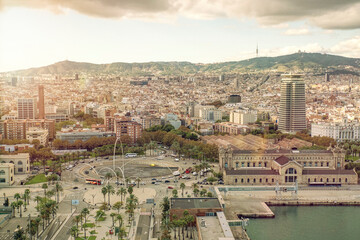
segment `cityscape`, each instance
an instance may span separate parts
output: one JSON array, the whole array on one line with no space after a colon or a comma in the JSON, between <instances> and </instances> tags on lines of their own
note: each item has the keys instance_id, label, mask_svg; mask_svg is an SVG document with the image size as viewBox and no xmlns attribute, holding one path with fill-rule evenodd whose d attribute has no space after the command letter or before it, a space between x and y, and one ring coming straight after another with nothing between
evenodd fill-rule
<instances>
[{"instance_id":1,"label":"cityscape","mask_svg":"<svg viewBox=\"0 0 360 240\"><path fill-rule=\"evenodd\" d=\"M267 2L245 0L237 1L224 0L191 2L186 0L126 1L85 0L81 1L17 1L5 0L0 2L1 35L0 46L0 239L38 240L109 240L113 239L150 240L203 240L243 240L358 239L360 206L360 39L358 15L359 3L350 1L336 3L319 0L311 4L300 1L278 0Z\"/></svg>"}]
</instances>

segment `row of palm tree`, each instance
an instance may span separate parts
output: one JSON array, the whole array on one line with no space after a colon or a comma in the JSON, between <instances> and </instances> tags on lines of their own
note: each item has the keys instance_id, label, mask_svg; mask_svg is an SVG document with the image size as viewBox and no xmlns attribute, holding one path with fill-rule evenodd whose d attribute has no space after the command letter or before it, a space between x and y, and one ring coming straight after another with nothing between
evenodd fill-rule
<instances>
[{"instance_id":1,"label":"row of palm tree","mask_svg":"<svg viewBox=\"0 0 360 240\"><path fill-rule=\"evenodd\" d=\"M24 204L24 209L26 212L27 206L31 203L29 202L30 198L30 189L25 189L24 193L22 195L19 193L15 193L14 195L14 199L17 200L13 202L9 205L12 207L13 211L13 217L15 217L15 209L17 209L19 214L20 214L20 217L22 217L22 207Z\"/></svg>"},{"instance_id":2,"label":"row of palm tree","mask_svg":"<svg viewBox=\"0 0 360 240\"><path fill-rule=\"evenodd\" d=\"M178 216L174 215L172 216L172 220L170 226L174 231L174 235L173 239L181 239L181 235L183 240L185 239L185 230L186 232L186 238L194 239L193 238L193 227L195 220L194 216L189 214L190 213L186 210L185 210L182 217L178 218ZM189 232L189 228L190 230L190 235Z\"/></svg>"},{"instance_id":3,"label":"row of palm tree","mask_svg":"<svg viewBox=\"0 0 360 240\"><path fill-rule=\"evenodd\" d=\"M127 193L131 194L133 191L132 187L129 187L127 191L127 189L122 187L116 191L115 191L114 187L108 184L109 185L104 186L101 190L102 193L104 197L104 202L106 202L106 195L108 195L108 205L111 206L111 201L110 203L111 197L112 194L113 196L116 192L116 195L121 196L121 203L123 203L123 199L125 198Z\"/></svg>"}]
</instances>

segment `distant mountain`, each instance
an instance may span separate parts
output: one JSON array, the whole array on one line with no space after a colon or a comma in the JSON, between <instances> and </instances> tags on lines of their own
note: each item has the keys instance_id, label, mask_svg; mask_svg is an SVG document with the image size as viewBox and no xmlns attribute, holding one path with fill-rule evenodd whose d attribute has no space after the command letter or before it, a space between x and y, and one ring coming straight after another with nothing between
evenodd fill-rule
<instances>
[{"instance_id":1,"label":"distant mountain","mask_svg":"<svg viewBox=\"0 0 360 240\"><path fill-rule=\"evenodd\" d=\"M300 52L293 54L275 57L261 57L245 60L219 63L205 64L196 64L188 62L157 62L135 63L124 63L120 62L107 64L96 64L80 62L66 61L59 62L48 66L10 72L15 75L32 76L40 74L53 74L70 75L76 73L110 73L122 75L134 76L151 74L168 75L194 74L199 73L243 73L253 71L262 71L275 70L284 72L289 71L317 72L326 70L333 71L337 71L342 69L346 69L351 72L360 72L360 58L349 58L333 55L317 53L306 53Z\"/></svg>"}]
</instances>

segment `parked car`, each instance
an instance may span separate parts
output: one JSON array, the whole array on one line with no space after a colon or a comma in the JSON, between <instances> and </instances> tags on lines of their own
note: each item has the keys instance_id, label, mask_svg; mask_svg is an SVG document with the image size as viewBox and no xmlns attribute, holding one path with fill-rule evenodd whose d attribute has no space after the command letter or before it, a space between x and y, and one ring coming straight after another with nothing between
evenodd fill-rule
<instances>
[{"instance_id":1,"label":"parked car","mask_svg":"<svg viewBox=\"0 0 360 240\"><path fill-rule=\"evenodd\" d=\"M174 189L174 187L170 186L168 186L168 189Z\"/></svg>"},{"instance_id":2,"label":"parked car","mask_svg":"<svg viewBox=\"0 0 360 240\"><path fill-rule=\"evenodd\" d=\"M170 180L165 180L164 184L165 183L170 183Z\"/></svg>"},{"instance_id":3,"label":"parked car","mask_svg":"<svg viewBox=\"0 0 360 240\"><path fill-rule=\"evenodd\" d=\"M152 180L151 184L155 184L157 182L153 181Z\"/></svg>"},{"instance_id":4,"label":"parked car","mask_svg":"<svg viewBox=\"0 0 360 240\"><path fill-rule=\"evenodd\" d=\"M160 185L160 182L155 182L155 185Z\"/></svg>"}]
</instances>

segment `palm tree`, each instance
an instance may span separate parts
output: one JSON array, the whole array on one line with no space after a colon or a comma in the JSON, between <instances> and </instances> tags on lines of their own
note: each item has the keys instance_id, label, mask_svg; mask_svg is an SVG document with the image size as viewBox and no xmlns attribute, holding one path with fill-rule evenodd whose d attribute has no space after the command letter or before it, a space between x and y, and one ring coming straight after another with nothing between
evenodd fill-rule
<instances>
[{"instance_id":1,"label":"palm tree","mask_svg":"<svg viewBox=\"0 0 360 240\"><path fill-rule=\"evenodd\" d=\"M177 198L178 196L177 197L178 191L175 189L173 189L172 192L173 198Z\"/></svg>"},{"instance_id":2,"label":"palm tree","mask_svg":"<svg viewBox=\"0 0 360 240\"><path fill-rule=\"evenodd\" d=\"M182 198L184 195L184 191L185 187L186 187L184 183L182 183L181 182L180 187L182 191Z\"/></svg>"},{"instance_id":3,"label":"palm tree","mask_svg":"<svg viewBox=\"0 0 360 240\"><path fill-rule=\"evenodd\" d=\"M15 217L15 213L16 211L14 210L18 208L18 206L17 202L12 202L10 205L12 208L13 217Z\"/></svg>"},{"instance_id":4,"label":"palm tree","mask_svg":"<svg viewBox=\"0 0 360 240\"><path fill-rule=\"evenodd\" d=\"M126 208L126 212L129 213L129 222L130 222L133 216L134 212L135 209L138 203L138 199L134 194L130 194L129 198L127 198L126 203L127 201Z\"/></svg>"},{"instance_id":5,"label":"palm tree","mask_svg":"<svg viewBox=\"0 0 360 240\"><path fill-rule=\"evenodd\" d=\"M22 217L22 205L25 203L21 200L20 199L17 203L17 204L20 209L20 217Z\"/></svg>"},{"instance_id":6,"label":"palm tree","mask_svg":"<svg viewBox=\"0 0 360 240\"><path fill-rule=\"evenodd\" d=\"M123 204L123 202L117 201L119 202L115 202L113 206L113 208L117 210L119 215L119 212Z\"/></svg>"},{"instance_id":7,"label":"palm tree","mask_svg":"<svg viewBox=\"0 0 360 240\"><path fill-rule=\"evenodd\" d=\"M43 197L37 196L36 195L35 200L37 203L37 207L36 208L40 207L39 206L39 202L41 202L42 198Z\"/></svg>"},{"instance_id":8,"label":"palm tree","mask_svg":"<svg viewBox=\"0 0 360 240\"><path fill-rule=\"evenodd\" d=\"M130 194L134 193L133 192L133 187L131 186L129 186L127 192Z\"/></svg>"},{"instance_id":9,"label":"palm tree","mask_svg":"<svg viewBox=\"0 0 360 240\"><path fill-rule=\"evenodd\" d=\"M115 194L115 191L113 187L114 186L109 185L105 186L105 187L107 191L108 197L108 205L111 206L110 203L110 196Z\"/></svg>"},{"instance_id":10,"label":"palm tree","mask_svg":"<svg viewBox=\"0 0 360 240\"><path fill-rule=\"evenodd\" d=\"M121 202L123 202L123 195L125 197L127 192L126 188L121 187L117 192L116 194L121 196Z\"/></svg>"},{"instance_id":11,"label":"palm tree","mask_svg":"<svg viewBox=\"0 0 360 240\"><path fill-rule=\"evenodd\" d=\"M108 188L104 187L101 189L101 191L104 197L104 203L106 203L106 199L107 189Z\"/></svg>"},{"instance_id":12,"label":"palm tree","mask_svg":"<svg viewBox=\"0 0 360 240\"><path fill-rule=\"evenodd\" d=\"M114 172L116 173L116 181L118 185L119 183L119 177L121 173L118 171Z\"/></svg>"},{"instance_id":13,"label":"palm tree","mask_svg":"<svg viewBox=\"0 0 360 240\"><path fill-rule=\"evenodd\" d=\"M201 191L197 188L194 188L193 192L195 197L197 197L199 192Z\"/></svg>"},{"instance_id":14,"label":"palm tree","mask_svg":"<svg viewBox=\"0 0 360 240\"><path fill-rule=\"evenodd\" d=\"M114 217L118 215L117 214L113 212L113 213L110 214L110 215L112 218L112 227L114 227Z\"/></svg>"},{"instance_id":15,"label":"palm tree","mask_svg":"<svg viewBox=\"0 0 360 240\"><path fill-rule=\"evenodd\" d=\"M26 195L27 205L29 205L30 195L30 189L25 189L24 194L25 197Z\"/></svg>"},{"instance_id":16,"label":"palm tree","mask_svg":"<svg viewBox=\"0 0 360 240\"><path fill-rule=\"evenodd\" d=\"M119 223L119 230L122 228L123 220L122 216L119 214L116 216L116 219ZM118 239L121 239L123 237L119 234L121 233L118 234Z\"/></svg>"},{"instance_id":17,"label":"palm tree","mask_svg":"<svg viewBox=\"0 0 360 240\"><path fill-rule=\"evenodd\" d=\"M76 215L74 219L76 223L76 228L79 229L79 228L78 224L83 220L81 218L83 217L80 215Z\"/></svg>"},{"instance_id":18,"label":"palm tree","mask_svg":"<svg viewBox=\"0 0 360 240\"><path fill-rule=\"evenodd\" d=\"M106 173L105 178L106 180L107 178L108 182L109 185L109 181L112 177L112 174L108 172L109 173Z\"/></svg>"},{"instance_id":19,"label":"palm tree","mask_svg":"<svg viewBox=\"0 0 360 240\"><path fill-rule=\"evenodd\" d=\"M42 189L44 189L44 194L46 200L46 190L48 187L48 186L45 182L42 186Z\"/></svg>"},{"instance_id":20,"label":"palm tree","mask_svg":"<svg viewBox=\"0 0 360 240\"><path fill-rule=\"evenodd\" d=\"M200 196L202 197L206 197L205 196L207 192L207 190L206 189L202 189L200 192Z\"/></svg>"},{"instance_id":21,"label":"palm tree","mask_svg":"<svg viewBox=\"0 0 360 240\"><path fill-rule=\"evenodd\" d=\"M101 210L98 210L96 213L95 220L97 220L105 216L105 212Z\"/></svg>"},{"instance_id":22,"label":"palm tree","mask_svg":"<svg viewBox=\"0 0 360 240\"><path fill-rule=\"evenodd\" d=\"M84 239L86 239L86 227L87 229L86 220L87 220L86 217L90 212L89 212L88 208L83 208L81 212L81 213L84 217L84 223L83 227L84 231Z\"/></svg>"},{"instance_id":23,"label":"palm tree","mask_svg":"<svg viewBox=\"0 0 360 240\"><path fill-rule=\"evenodd\" d=\"M74 240L75 240L78 234L79 230L76 226L73 226L70 230L71 236L75 237L74 238Z\"/></svg>"},{"instance_id":24,"label":"palm tree","mask_svg":"<svg viewBox=\"0 0 360 240\"><path fill-rule=\"evenodd\" d=\"M56 183L55 188L56 193L57 203L59 203L59 193L63 191L63 187L60 185L62 184Z\"/></svg>"},{"instance_id":25,"label":"palm tree","mask_svg":"<svg viewBox=\"0 0 360 240\"><path fill-rule=\"evenodd\" d=\"M21 199L21 195L19 193L15 193L14 197L18 203L19 199Z\"/></svg>"},{"instance_id":26,"label":"palm tree","mask_svg":"<svg viewBox=\"0 0 360 240\"><path fill-rule=\"evenodd\" d=\"M141 179L140 177L137 177L135 181L137 182L137 186L139 189L139 186Z\"/></svg>"}]
</instances>

